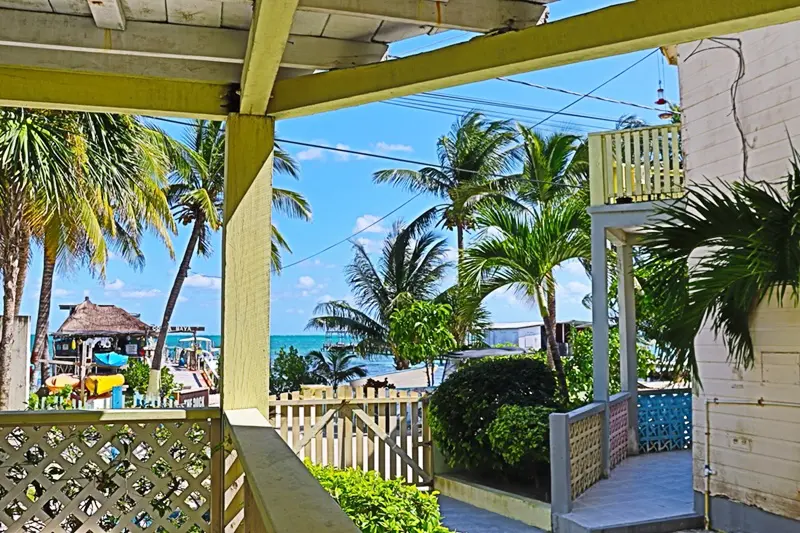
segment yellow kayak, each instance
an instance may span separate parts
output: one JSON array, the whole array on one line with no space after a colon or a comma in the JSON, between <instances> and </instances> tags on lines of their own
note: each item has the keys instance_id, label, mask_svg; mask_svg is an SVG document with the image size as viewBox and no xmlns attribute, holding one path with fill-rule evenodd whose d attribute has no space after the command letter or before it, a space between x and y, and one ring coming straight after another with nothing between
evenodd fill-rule
<instances>
[{"instance_id":1,"label":"yellow kayak","mask_svg":"<svg viewBox=\"0 0 800 533\"><path fill-rule=\"evenodd\" d=\"M75 390L81 381L79 379L69 374L60 374L46 379L45 384L50 392L57 393L67 386L71 386Z\"/></svg>"},{"instance_id":2,"label":"yellow kayak","mask_svg":"<svg viewBox=\"0 0 800 533\"><path fill-rule=\"evenodd\" d=\"M115 374L113 375L91 376L87 376L84 382L86 388L90 395L96 396L108 393L116 386L122 386L125 382L123 374Z\"/></svg>"}]
</instances>

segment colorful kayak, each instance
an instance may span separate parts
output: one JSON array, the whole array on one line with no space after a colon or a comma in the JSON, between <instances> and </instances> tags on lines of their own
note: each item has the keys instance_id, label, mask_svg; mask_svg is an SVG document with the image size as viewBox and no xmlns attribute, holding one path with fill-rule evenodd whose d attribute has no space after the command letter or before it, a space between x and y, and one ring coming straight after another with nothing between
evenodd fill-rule
<instances>
[{"instance_id":1,"label":"colorful kayak","mask_svg":"<svg viewBox=\"0 0 800 533\"><path fill-rule=\"evenodd\" d=\"M111 353L97 354L94 355L94 359L95 363L105 366L116 367L120 367L124 366L128 364L128 356L112 352Z\"/></svg>"},{"instance_id":2,"label":"colorful kayak","mask_svg":"<svg viewBox=\"0 0 800 533\"><path fill-rule=\"evenodd\" d=\"M77 388L80 382L80 380L74 376L69 374L60 374L49 378L44 382L50 392L55 393L60 392L65 386L71 386L73 390Z\"/></svg>"},{"instance_id":3,"label":"colorful kayak","mask_svg":"<svg viewBox=\"0 0 800 533\"><path fill-rule=\"evenodd\" d=\"M87 390L91 396L96 396L105 394L111 391L116 386L124 385L125 381L123 374L115 374L113 375L91 376L86 376L84 383Z\"/></svg>"}]
</instances>

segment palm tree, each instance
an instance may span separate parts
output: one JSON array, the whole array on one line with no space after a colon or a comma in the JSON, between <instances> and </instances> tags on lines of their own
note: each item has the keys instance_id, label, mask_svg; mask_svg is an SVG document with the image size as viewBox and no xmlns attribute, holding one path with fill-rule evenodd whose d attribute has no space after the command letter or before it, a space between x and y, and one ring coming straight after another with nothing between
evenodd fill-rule
<instances>
[{"instance_id":1,"label":"palm tree","mask_svg":"<svg viewBox=\"0 0 800 533\"><path fill-rule=\"evenodd\" d=\"M483 299L477 291L463 283L457 283L436 296L434 302L449 305L451 309L451 313L449 330L453 337L458 348L463 348L471 344L482 344L484 337L484 331L491 325L489 312L482 303Z\"/></svg>"},{"instance_id":2,"label":"palm tree","mask_svg":"<svg viewBox=\"0 0 800 533\"><path fill-rule=\"evenodd\" d=\"M171 182L168 188L168 198L177 222L192 229L165 307L151 369L150 391L157 391L163 352L170 321L184 282L189 272L192 257L196 253L205 257L212 254L210 236L222 226L222 212L224 181L225 141L223 123L196 119L181 141L165 137L165 144L172 168ZM272 203L275 210L290 216L307 220L311 217L310 205L300 193L274 187ZM296 164L288 153L276 146L274 160L275 171L297 178L299 174ZM279 272L281 264L281 248L290 251L284 236L272 225L272 269Z\"/></svg>"},{"instance_id":3,"label":"palm tree","mask_svg":"<svg viewBox=\"0 0 800 533\"><path fill-rule=\"evenodd\" d=\"M570 195L575 195L576 199L587 198L585 190L588 186L588 146L578 137L570 134L558 133L545 135L519 124L518 129L522 142L516 151L516 156L522 163L522 171L514 177L517 201L538 213L539 220L546 224L545 218L558 211L563 203L572 203L564 199ZM542 314L543 322L557 324L556 282L553 272L549 272L545 279L546 316ZM554 336L547 335L547 350L548 362L553 369L556 365L557 349ZM584 229L589 232L588 219ZM587 201L583 207L588 207Z\"/></svg>"},{"instance_id":4,"label":"palm tree","mask_svg":"<svg viewBox=\"0 0 800 533\"><path fill-rule=\"evenodd\" d=\"M715 335L722 335L729 352L729 361L736 366L748 368L754 364L754 351L750 328L752 315L757 306L773 299L781 305L787 297L796 308L800 291L800 245L795 224L800 216L800 154L795 152L791 172L777 183L744 181L730 184L719 182L690 186L682 201L660 208L665 221L645 228L644 243L653 261L647 263L662 267L650 280L652 288L664 303L660 308L661 318L672 330L670 360L677 370L688 369L699 379L693 341L703 324L708 321ZM678 273L689 271L682 283Z\"/></svg>"},{"instance_id":5,"label":"palm tree","mask_svg":"<svg viewBox=\"0 0 800 533\"><path fill-rule=\"evenodd\" d=\"M389 342L389 329L390 317L397 305L398 298L409 297L419 300L431 299L437 295L437 288L444 276L449 264L446 259L447 249L446 240L426 228L428 221L419 218L407 226L395 223L391 232L385 241L379 258L375 264L362 244L354 244L355 257L345 270L347 280L355 299L356 307L343 300L320 303L315 310L316 316L309 321L307 328L342 332L357 340L356 350L362 355L375 354L393 354L398 369L407 367L407 363L401 359Z\"/></svg>"},{"instance_id":6,"label":"palm tree","mask_svg":"<svg viewBox=\"0 0 800 533\"><path fill-rule=\"evenodd\" d=\"M172 255L170 234L176 228L163 189L165 182L166 159L160 146L159 133L128 116L104 114L70 113L68 117L80 128L86 147L86 165L97 179L76 181L68 202L50 204L46 196L40 200L45 207L45 217L40 228L34 230L34 237L41 242L43 251L43 266L34 343L31 358L31 379L40 357L47 355L47 338L54 272L57 265L67 269L77 262L85 262L103 278L109 245L133 267L143 267L145 258L139 244L144 231L151 230L160 237ZM42 365L42 379L46 378L49 365ZM95 186L102 181L103 187Z\"/></svg>"},{"instance_id":7,"label":"palm tree","mask_svg":"<svg viewBox=\"0 0 800 533\"><path fill-rule=\"evenodd\" d=\"M512 289L537 305L543 320L549 348L557 346L555 336L555 317L551 314L548 303L550 292L555 285L553 270L566 261L574 259L588 260L591 254L590 239L585 229L588 219L584 202L571 196L543 204L539 209L523 211L502 206L484 206L476 217L479 226L485 228L475 243L466 250L463 264L465 281L476 287L482 296L486 296L499 289ZM562 393L567 394L566 379L561 358L557 349L551 349L552 365L556 371Z\"/></svg>"},{"instance_id":8,"label":"palm tree","mask_svg":"<svg viewBox=\"0 0 800 533\"><path fill-rule=\"evenodd\" d=\"M353 365L353 360L356 359L356 355L352 353L348 353L346 348L332 347L324 354L317 350L309 352L313 366L312 374L322 382L335 388L340 384L358 378L364 378L367 374L366 367L362 365Z\"/></svg>"},{"instance_id":9,"label":"palm tree","mask_svg":"<svg viewBox=\"0 0 800 533\"><path fill-rule=\"evenodd\" d=\"M433 214L438 217L442 226L456 230L459 262L463 253L465 231L474 228L473 216L477 205L485 198L501 192L502 187L500 178L511 170L513 162L511 147L516 136L508 121L487 121L480 113L470 112L456 121L449 134L440 138L437 143L438 157L441 167L425 167L417 171L402 169L376 171L373 178L375 182L399 185L415 192L428 192L444 201L422 216Z\"/></svg>"}]
</instances>

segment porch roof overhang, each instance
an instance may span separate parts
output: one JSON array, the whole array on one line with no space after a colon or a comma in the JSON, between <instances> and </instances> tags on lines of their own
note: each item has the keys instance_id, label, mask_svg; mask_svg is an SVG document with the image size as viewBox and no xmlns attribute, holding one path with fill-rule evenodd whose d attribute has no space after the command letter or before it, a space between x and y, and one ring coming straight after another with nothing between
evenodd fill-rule
<instances>
[{"instance_id":1,"label":"porch roof overhang","mask_svg":"<svg viewBox=\"0 0 800 533\"><path fill-rule=\"evenodd\" d=\"M544 24L547 0L394 0L264 0L253 3L246 0L2 0L0 7L0 105L25 106L185 117L222 118L231 112L290 118L508 75L797 20L800 16L799 0L707 0L701 3L691 0L637 0ZM458 29L489 34L464 43L385 62L388 44L408 37Z\"/></svg>"}]
</instances>

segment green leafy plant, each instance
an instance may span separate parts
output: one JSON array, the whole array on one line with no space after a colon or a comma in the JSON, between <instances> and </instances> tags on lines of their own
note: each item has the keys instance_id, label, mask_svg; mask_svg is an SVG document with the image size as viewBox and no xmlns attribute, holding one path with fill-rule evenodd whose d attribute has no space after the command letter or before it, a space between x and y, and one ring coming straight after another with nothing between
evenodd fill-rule
<instances>
[{"instance_id":1,"label":"green leafy plant","mask_svg":"<svg viewBox=\"0 0 800 533\"><path fill-rule=\"evenodd\" d=\"M174 392L180 389L179 385L175 381L174 375L170 369L166 367L162 367L160 373L160 394L162 398L167 398L172 396Z\"/></svg>"},{"instance_id":2,"label":"green leafy plant","mask_svg":"<svg viewBox=\"0 0 800 533\"><path fill-rule=\"evenodd\" d=\"M128 391L143 394L146 392L149 376L150 367L142 361L138 359L130 358L126 368L122 373L125 379L125 384L128 385Z\"/></svg>"},{"instance_id":3,"label":"green leafy plant","mask_svg":"<svg viewBox=\"0 0 800 533\"><path fill-rule=\"evenodd\" d=\"M451 317L451 307L446 304L438 304L431 301L413 301L396 309L390 317L390 325L389 338L399 355L411 365L425 362L427 385L433 385L433 370L435 359L455 349L456 345L455 339L449 328Z\"/></svg>"},{"instance_id":4,"label":"green leafy plant","mask_svg":"<svg viewBox=\"0 0 800 533\"><path fill-rule=\"evenodd\" d=\"M441 517L436 492L423 492L399 479L385 480L373 471L366 472L354 469L339 470L329 466L318 466L306 461L306 465L311 473L334 498L343 510L364 533L449 533L448 529L441 525Z\"/></svg>"},{"instance_id":5,"label":"green leafy plant","mask_svg":"<svg viewBox=\"0 0 800 533\"><path fill-rule=\"evenodd\" d=\"M651 280L651 288L670 301L685 303L678 311L662 307L664 322L670 324L679 335L670 358L678 368L690 368L697 379L697 363L692 340L707 321L713 333L724 340L730 362L737 367L752 367L755 356L750 327L752 315L757 306L772 301L781 306L785 303L796 307L800 301L800 235L797 224L800 214L800 154L795 150L790 173L776 183L745 181L733 183L713 182L691 186L681 202L663 207L661 211L664 221L646 228L643 242L654 261L684 265L689 274L686 283L672 283L669 270L663 269Z\"/></svg>"},{"instance_id":6,"label":"green leafy plant","mask_svg":"<svg viewBox=\"0 0 800 533\"><path fill-rule=\"evenodd\" d=\"M276 394L301 390L301 385L316 384L320 382L319 378L313 373L314 359L311 355L302 356L294 346L289 346L288 350L281 347L277 355L272 359L270 371L270 394Z\"/></svg>"},{"instance_id":7,"label":"green leafy plant","mask_svg":"<svg viewBox=\"0 0 800 533\"><path fill-rule=\"evenodd\" d=\"M568 385L570 405L575 406L581 406L591 401L593 390L593 334L591 329L579 330L571 329L569 339L571 356L564 359L564 364ZM609 393L614 394L621 391L620 370L620 344L619 331L617 327L613 327L609 329L608 341L609 363ZM637 363L638 377L647 378L656 368L656 356L645 346L637 343Z\"/></svg>"},{"instance_id":8,"label":"green leafy plant","mask_svg":"<svg viewBox=\"0 0 800 533\"><path fill-rule=\"evenodd\" d=\"M488 430L488 436L493 450L498 455L510 466L531 468L543 463L549 463L549 415L555 411L553 408L541 406L530 406L504 405L498 410L496 419L490 423Z\"/></svg>"},{"instance_id":9,"label":"green leafy plant","mask_svg":"<svg viewBox=\"0 0 800 533\"><path fill-rule=\"evenodd\" d=\"M554 372L538 356L490 357L470 362L458 370L439 386L430 401L430 421L433 437L451 466L464 468L481 473L499 472L509 477L521 474L493 448L489 435L489 427L497 417L498 410L505 405L528 407L539 406L562 411L564 402L559 393Z\"/></svg>"}]
</instances>

